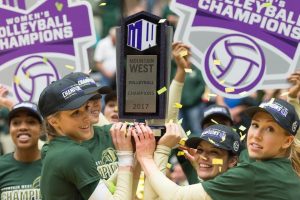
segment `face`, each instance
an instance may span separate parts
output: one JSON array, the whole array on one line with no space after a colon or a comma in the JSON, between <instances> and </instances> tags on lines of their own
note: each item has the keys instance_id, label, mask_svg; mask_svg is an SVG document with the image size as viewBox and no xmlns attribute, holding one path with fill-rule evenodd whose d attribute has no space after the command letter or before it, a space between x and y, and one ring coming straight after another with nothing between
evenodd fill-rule
<instances>
[{"instance_id":1,"label":"face","mask_svg":"<svg viewBox=\"0 0 300 200\"><path fill-rule=\"evenodd\" d=\"M209 180L226 171L230 168L236 165L237 161L237 157L235 156L229 158L229 154L228 151L218 148L214 146L210 143L206 141L202 140L198 146L197 148L197 152L195 155L195 159L198 165L196 167L197 173L200 178L204 180ZM224 164L220 165L213 165L213 159L222 159Z\"/></svg>"},{"instance_id":2,"label":"face","mask_svg":"<svg viewBox=\"0 0 300 200\"><path fill-rule=\"evenodd\" d=\"M117 105L117 101L109 101L106 105L104 109L104 115L107 119L108 121L112 123L119 122L118 110Z\"/></svg>"},{"instance_id":3,"label":"face","mask_svg":"<svg viewBox=\"0 0 300 200\"><path fill-rule=\"evenodd\" d=\"M11 119L10 126L10 134L14 143L15 144L17 148L22 149L37 148L38 144L39 137L41 132L42 126L37 118L31 116L29 112L25 111L20 111Z\"/></svg>"},{"instance_id":4,"label":"face","mask_svg":"<svg viewBox=\"0 0 300 200\"><path fill-rule=\"evenodd\" d=\"M248 132L247 143L248 151L251 158L258 160L262 160L280 157L284 157L286 153L287 149L291 144L293 140L293 136L286 134L284 129L277 124L270 115L264 112L257 112L252 119L251 125Z\"/></svg>"},{"instance_id":5,"label":"face","mask_svg":"<svg viewBox=\"0 0 300 200\"><path fill-rule=\"evenodd\" d=\"M88 103L84 104L84 105L77 109L65 111L60 111L59 115L48 118L48 122L53 126L59 135L63 135L68 136L74 140L79 141L87 140L90 139L92 134L90 128L91 128L90 115L90 109Z\"/></svg>"},{"instance_id":6,"label":"face","mask_svg":"<svg viewBox=\"0 0 300 200\"><path fill-rule=\"evenodd\" d=\"M98 123L99 119L99 115L101 111L101 103L100 99L96 99L92 100L89 100L88 105L89 103L90 111L90 116L91 124L95 124Z\"/></svg>"}]
</instances>

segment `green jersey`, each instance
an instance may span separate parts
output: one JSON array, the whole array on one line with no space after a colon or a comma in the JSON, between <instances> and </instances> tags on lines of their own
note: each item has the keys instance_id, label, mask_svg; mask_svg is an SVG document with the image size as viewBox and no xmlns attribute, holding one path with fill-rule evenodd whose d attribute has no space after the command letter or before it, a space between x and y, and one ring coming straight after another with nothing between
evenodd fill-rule
<instances>
[{"instance_id":1,"label":"green jersey","mask_svg":"<svg viewBox=\"0 0 300 200\"><path fill-rule=\"evenodd\" d=\"M286 158L276 158L271 160L246 163L239 164L238 166L233 168L211 180L202 183L205 190L213 200L239 200L243 199L260 200L299 200L300 196L300 180L296 173L294 172L290 161Z\"/></svg>"},{"instance_id":2,"label":"green jersey","mask_svg":"<svg viewBox=\"0 0 300 200\"><path fill-rule=\"evenodd\" d=\"M47 147L47 153L43 160L42 176L41 181L41 191L43 200L77 200L88 199L91 195L98 184L100 179L99 174L96 168L95 161L87 148L74 141L67 137L59 136L50 141Z\"/></svg>"},{"instance_id":3,"label":"green jersey","mask_svg":"<svg viewBox=\"0 0 300 200\"><path fill-rule=\"evenodd\" d=\"M41 198L39 186L40 186L40 178L42 166L41 160L33 161L35 162L26 163L18 161L13 157L13 153L10 153L0 157L0 200L40 200Z\"/></svg>"},{"instance_id":4,"label":"green jersey","mask_svg":"<svg viewBox=\"0 0 300 200\"><path fill-rule=\"evenodd\" d=\"M107 180L115 171L118 167L118 162L117 158L116 151L114 147L110 133L110 131L111 125L104 125L106 126L97 127L93 127L94 129L94 135L92 139L85 141L82 142L82 146L86 147L89 150L93 157L96 163L97 169L100 175L101 179L103 179Z\"/></svg>"}]
</instances>

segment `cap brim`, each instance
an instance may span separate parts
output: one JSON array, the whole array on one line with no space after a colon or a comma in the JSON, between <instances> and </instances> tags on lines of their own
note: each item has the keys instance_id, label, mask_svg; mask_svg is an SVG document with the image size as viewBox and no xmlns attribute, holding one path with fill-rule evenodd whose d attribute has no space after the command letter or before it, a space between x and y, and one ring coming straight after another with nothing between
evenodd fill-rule
<instances>
[{"instance_id":1,"label":"cap brim","mask_svg":"<svg viewBox=\"0 0 300 200\"><path fill-rule=\"evenodd\" d=\"M32 109L25 107L18 107L20 108L13 109L13 110L9 112L8 117L8 121L10 122L11 120L16 114L17 113L21 111L25 111L30 113L36 117L39 121L41 124L43 120L43 119L41 115L36 111Z\"/></svg>"},{"instance_id":2,"label":"cap brim","mask_svg":"<svg viewBox=\"0 0 300 200\"><path fill-rule=\"evenodd\" d=\"M113 91L110 87L106 86L100 86L98 87L86 89L84 90L85 94L95 94L97 93L102 94L108 94L112 92Z\"/></svg>"},{"instance_id":3,"label":"cap brim","mask_svg":"<svg viewBox=\"0 0 300 200\"><path fill-rule=\"evenodd\" d=\"M253 107L251 107L245 110L244 112L251 118L253 118L254 115L258 112L264 112L272 116L272 117L282 128L286 129L286 128L282 126L280 121L281 120L277 119L276 115L275 115L267 110L267 109L255 106Z\"/></svg>"},{"instance_id":4,"label":"cap brim","mask_svg":"<svg viewBox=\"0 0 300 200\"><path fill-rule=\"evenodd\" d=\"M79 108L84 104L91 98L96 94L87 94L89 95L84 95L78 98L77 98L60 109L59 109L60 111L69 110L73 110Z\"/></svg>"},{"instance_id":5,"label":"cap brim","mask_svg":"<svg viewBox=\"0 0 300 200\"><path fill-rule=\"evenodd\" d=\"M203 139L202 139L198 137L191 137L193 138L188 138L190 139L186 140L185 144L187 147L196 149L197 148L199 144Z\"/></svg>"}]
</instances>

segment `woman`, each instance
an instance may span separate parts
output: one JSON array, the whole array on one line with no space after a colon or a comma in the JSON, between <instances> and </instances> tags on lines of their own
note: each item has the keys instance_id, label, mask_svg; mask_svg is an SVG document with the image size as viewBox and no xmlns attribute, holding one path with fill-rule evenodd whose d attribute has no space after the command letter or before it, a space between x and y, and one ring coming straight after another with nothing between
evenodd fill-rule
<instances>
[{"instance_id":1,"label":"woman","mask_svg":"<svg viewBox=\"0 0 300 200\"><path fill-rule=\"evenodd\" d=\"M180 187L166 178L159 170L156 166L153 160L153 153L155 146L154 139L151 132L140 135L133 134L136 142L137 156L153 188L161 199L212 199L216 200L239 199L254 199L258 200L269 199L275 199L298 200L300 195L300 166L300 142L294 137L299 127L299 119L293 107L288 103L279 99L273 99L270 101L262 104L258 107L251 108L247 112L252 118L251 126L248 132L247 145L249 156L257 161L250 163L244 163L230 169L226 172L218 176L214 179L206 181L202 183L184 187Z\"/></svg>"},{"instance_id":2,"label":"woman","mask_svg":"<svg viewBox=\"0 0 300 200\"><path fill-rule=\"evenodd\" d=\"M9 131L14 144L15 144L15 151L0 157L0 200L13 199L33 199L37 200L41 199L39 186L41 170L42 166L40 152L38 148L38 141L42 131L42 123L43 121L41 116L37 109L37 105L29 102L23 102L15 105L9 113Z\"/></svg>"},{"instance_id":3,"label":"woman","mask_svg":"<svg viewBox=\"0 0 300 200\"><path fill-rule=\"evenodd\" d=\"M96 168L95 161L88 149L82 146L80 142L90 139L91 135L90 110L88 104L88 100L96 94L86 94L78 84L68 79L64 78L47 86L41 94L39 101L39 109L45 120L49 132L51 132L52 138L49 143L47 153L43 161L42 177L41 182L41 191L43 199L68 199L72 200L77 199L87 199L91 200L98 199L131 199L131 189L133 157L131 141L131 128L127 132L125 136L126 125L111 128L112 137L118 153L119 164L118 175L118 184L113 195L111 193L105 182L101 180Z\"/></svg>"}]
</instances>

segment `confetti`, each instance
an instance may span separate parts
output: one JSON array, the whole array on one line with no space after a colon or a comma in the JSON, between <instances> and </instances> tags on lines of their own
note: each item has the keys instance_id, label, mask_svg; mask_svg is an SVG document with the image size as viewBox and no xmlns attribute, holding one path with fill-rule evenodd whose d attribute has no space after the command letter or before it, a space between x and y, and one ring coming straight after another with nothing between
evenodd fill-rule
<instances>
[{"instance_id":1,"label":"confetti","mask_svg":"<svg viewBox=\"0 0 300 200\"><path fill-rule=\"evenodd\" d=\"M71 70L74 70L76 68L73 66L69 65L65 65L65 67Z\"/></svg>"},{"instance_id":2,"label":"confetti","mask_svg":"<svg viewBox=\"0 0 300 200\"><path fill-rule=\"evenodd\" d=\"M231 129L234 130L236 133L236 129L234 128Z\"/></svg>"},{"instance_id":3,"label":"confetti","mask_svg":"<svg viewBox=\"0 0 300 200\"><path fill-rule=\"evenodd\" d=\"M270 2L266 2L268 3L264 3L263 2L262 7L268 7L272 6L272 3Z\"/></svg>"},{"instance_id":4,"label":"confetti","mask_svg":"<svg viewBox=\"0 0 300 200\"><path fill-rule=\"evenodd\" d=\"M214 159L212 159L212 164L215 165L223 165L223 159L212 158Z\"/></svg>"},{"instance_id":5,"label":"confetti","mask_svg":"<svg viewBox=\"0 0 300 200\"><path fill-rule=\"evenodd\" d=\"M63 4L59 2L56 2L55 4L56 8L59 12L62 11L63 7Z\"/></svg>"},{"instance_id":6,"label":"confetti","mask_svg":"<svg viewBox=\"0 0 300 200\"><path fill-rule=\"evenodd\" d=\"M218 122L213 119L211 119L211 123L212 122L216 124L220 124Z\"/></svg>"},{"instance_id":7,"label":"confetti","mask_svg":"<svg viewBox=\"0 0 300 200\"><path fill-rule=\"evenodd\" d=\"M242 96L242 97L247 95L248 93L245 91L242 92L238 94L241 96Z\"/></svg>"},{"instance_id":8,"label":"confetti","mask_svg":"<svg viewBox=\"0 0 300 200\"><path fill-rule=\"evenodd\" d=\"M213 63L215 65L221 65L221 61L219 60L214 60Z\"/></svg>"},{"instance_id":9,"label":"confetti","mask_svg":"<svg viewBox=\"0 0 300 200\"><path fill-rule=\"evenodd\" d=\"M106 6L108 4L105 2L103 2L98 5L100 6Z\"/></svg>"},{"instance_id":10,"label":"confetti","mask_svg":"<svg viewBox=\"0 0 300 200\"><path fill-rule=\"evenodd\" d=\"M16 76L14 76L14 81L16 84L17 85L21 84L20 83L20 78Z\"/></svg>"},{"instance_id":11,"label":"confetti","mask_svg":"<svg viewBox=\"0 0 300 200\"><path fill-rule=\"evenodd\" d=\"M177 123L180 125L182 124L183 120L183 118L182 118L180 119L179 119Z\"/></svg>"},{"instance_id":12,"label":"confetti","mask_svg":"<svg viewBox=\"0 0 300 200\"><path fill-rule=\"evenodd\" d=\"M242 124L239 128L239 130L244 131L246 130L246 126L245 128Z\"/></svg>"},{"instance_id":13,"label":"confetti","mask_svg":"<svg viewBox=\"0 0 300 200\"><path fill-rule=\"evenodd\" d=\"M201 159L202 158L203 160L207 160L207 158L201 155L199 155Z\"/></svg>"},{"instance_id":14,"label":"confetti","mask_svg":"<svg viewBox=\"0 0 300 200\"><path fill-rule=\"evenodd\" d=\"M214 94L208 94L209 97L216 97L218 95Z\"/></svg>"},{"instance_id":15,"label":"confetti","mask_svg":"<svg viewBox=\"0 0 300 200\"><path fill-rule=\"evenodd\" d=\"M289 92L283 92L283 94L282 92L280 96L285 96L289 95Z\"/></svg>"},{"instance_id":16,"label":"confetti","mask_svg":"<svg viewBox=\"0 0 300 200\"><path fill-rule=\"evenodd\" d=\"M223 137L222 135L222 137L221 140L222 138L221 142L224 142L226 139L226 135L225 133Z\"/></svg>"},{"instance_id":17,"label":"confetti","mask_svg":"<svg viewBox=\"0 0 300 200\"><path fill-rule=\"evenodd\" d=\"M48 59L47 57L43 57L43 62L46 63L47 63Z\"/></svg>"},{"instance_id":18,"label":"confetti","mask_svg":"<svg viewBox=\"0 0 300 200\"><path fill-rule=\"evenodd\" d=\"M178 151L177 156L184 156L185 153L182 151Z\"/></svg>"},{"instance_id":19,"label":"confetti","mask_svg":"<svg viewBox=\"0 0 300 200\"><path fill-rule=\"evenodd\" d=\"M167 89L168 88L165 87L161 88L161 89L157 91L158 95L160 95L167 91Z\"/></svg>"},{"instance_id":20,"label":"confetti","mask_svg":"<svg viewBox=\"0 0 300 200\"><path fill-rule=\"evenodd\" d=\"M26 75L25 75L28 80L30 76L30 73L28 72L26 72Z\"/></svg>"},{"instance_id":21,"label":"confetti","mask_svg":"<svg viewBox=\"0 0 300 200\"><path fill-rule=\"evenodd\" d=\"M219 172L223 171L222 170L222 167L220 165L219 167Z\"/></svg>"},{"instance_id":22,"label":"confetti","mask_svg":"<svg viewBox=\"0 0 300 200\"><path fill-rule=\"evenodd\" d=\"M193 72L192 69L188 68L186 68L184 69L186 73L192 73Z\"/></svg>"},{"instance_id":23,"label":"confetti","mask_svg":"<svg viewBox=\"0 0 300 200\"><path fill-rule=\"evenodd\" d=\"M114 108L114 112L118 112L118 106L115 106Z\"/></svg>"},{"instance_id":24,"label":"confetti","mask_svg":"<svg viewBox=\"0 0 300 200\"><path fill-rule=\"evenodd\" d=\"M228 93L234 92L235 90L235 88L233 88L227 87L229 88L225 88L225 92Z\"/></svg>"},{"instance_id":25,"label":"confetti","mask_svg":"<svg viewBox=\"0 0 300 200\"><path fill-rule=\"evenodd\" d=\"M208 139L210 143L215 144L215 143L212 139L208 138Z\"/></svg>"},{"instance_id":26,"label":"confetti","mask_svg":"<svg viewBox=\"0 0 300 200\"><path fill-rule=\"evenodd\" d=\"M225 82L225 80L223 80L219 81L220 84L224 84Z\"/></svg>"},{"instance_id":27,"label":"confetti","mask_svg":"<svg viewBox=\"0 0 300 200\"><path fill-rule=\"evenodd\" d=\"M190 130L186 132L187 137L188 136L192 133L191 132Z\"/></svg>"},{"instance_id":28,"label":"confetti","mask_svg":"<svg viewBox=\"0 0 300 200\"><path fill-rule=\"evenodd\" d=\"M160 19L158 23L164 23L166 20L167 19Z\"/></svg>"},{"instance_id":29,"label":"confetti","mask_svg":"<svg viewBox=\"0 0 300 200\"><path fill-rule=\"evenodd\" d=\"M188 55L188 51L186 50L184 50L179 53L181 57L187 56Z\"/></svg>"},{"instance_id":30,"label":"confetti","mask_svg":"<svg viewBox=\"0 0 300 200\"><path fill-rule=\"evenodd\" d=\"M174 107L178 108L179 109L183 107L182 104L178 103L175 103Z\"/></svg>"},{"instance_id":31,"label":"confetti","mask_svg":"<svg viewBox=\"0 0 300 200\"><path fill-rule=\"evenodd\" d=\"M273 103L275 99L276 98L271 98L271 100L267 103L272 104L273 104Z\"/></svg>"},{"instance_id":32,"label":"confetti","mask_svg":"<svg viewBox=\"0 0 300 200\"><path fill-rule=\"evenodd\" d=\"M109 181L105 181L108 188L111 193L114 194L115 190L116 192L116 187L113 182Z\"/></svg>"},{"instance_id":33,"label":"confetti","mask_svg":"<svg viewBox=\"0 0 300 200\"><path fill-rule=\"evenodd\" d=\"M243 141L245 139L246 135L245 133L244 136L243 134L240 138L240 141Z\"/></svg>"},{"instance_id":34,"label":"confetti","mask_svg":"<svg viewBox=\"0 0 300 200\"><path fill-rule=\"evenodd\" d=\"M173 123L173 119L171 119L170 118L169 123Z\"/></svg>"},{"instance_id":35,"label":"confetti","mask_svg":"<svg viewBox=\"0 0 300 200\"><path fill-rule=\"evenodd\" d=\"M182 138L179 142L178 144L182 145L183 146L184 146L187 139L186 138Z\"/></svg>"},{"instance_id":36,"label":"confetti","mask_svg":"<svg viewBox=\"0 0 300 200\"><path fill-rule=\"evenodd\" d=\"M171 165L173 164L167 163L166 167L169 169L173 166Z\"/></svg>"}]
</instances>

